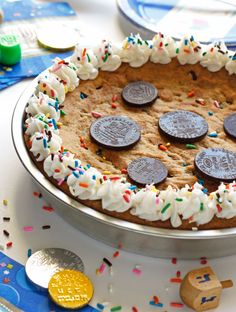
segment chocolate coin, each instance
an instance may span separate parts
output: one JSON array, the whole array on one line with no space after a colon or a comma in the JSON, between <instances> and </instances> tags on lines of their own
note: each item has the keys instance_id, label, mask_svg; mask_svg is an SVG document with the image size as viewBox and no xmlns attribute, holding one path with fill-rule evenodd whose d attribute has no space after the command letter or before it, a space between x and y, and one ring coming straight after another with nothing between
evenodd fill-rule
<instances>
[{"instance_id":1,"label":"chocolate coin","mask_svg":"<svg viewBox=\"0 0 236 312\"><path fill-rule=\"evenodd\" d=\"M166 113L160 117L159 122L159 131L169 139L173 141L184 143L189 143L201 140L207 133L208 129L208 125L204 118L199 115L195 113L183 110L177 110L179 111L174 111Z\"/></svg>"},{"instance_id":2,"label":"chocolate coin","mask_svg":"<svg viewBox=\"0 0 236 312\"><path fill-rule=\"evenodd\" d=\"M232 137L236 139L236 113L235 113L233 114L232 114L228 116L224 119L224 129L227 134Z\"/></svg>"},{"instance_id":3,"label":"chocolate coin","mask_svg":"<svg viewBox=\"0 0 236 312\"><path fill-rule=\"evenodd\" d=\"M93 294L93 286L91 282L86 275L78 271L70 270L64 270L57 273L52 276L49 282L48 288L49 294L53 302L62 307L66 309L78 309L83 307L89 303L92 298Z\"/></svg>"},{"instance_id":4,"label":"chocolate coin","mask_svg":"<svg viewBox=\"0 0 236 312\"><path fill-rule=\"evenodd\" d=\"M42 26L36 30L36 34L38 42L44 47L48 49L57 50L68 50L73 48L79 41L79 35L78 31L72 28L65 25L44 25L46 26Z\"/></svg>"},{"instance_id":5,"label":"chocolate coin","mask_svg":"<svg viewBox=\"0 0 236 312\"><path fill-rule=\"evenodd\" d=\"M195 160L195 167L198 173L206 177L215 181L231 182L236 179L236 153L222 148L209 148L202 151L196 155Z\"/></svg>"},{"instance_id":6,"label":"chocolate coin","mask_svg":"<svg viewBox=\"0 0 236 312\"><path fill-rule=\"evenodd\" d=\"M100 118L93 122L90 128L90 133L91 137L97 144L109 149L114 149L118 150L127 149L131 147L136 144L139 140L141 136L141 131L139 126L136 122L131 119L127 117L121 116L105 116L107 117Z\"/></svg>"},{"instance_id":7,"label":"chocolate coin","mask_svg":"<svg viewBox=\"0 0 236 312\"><path fill-rule=\"evenodd\" d=\"M26 263L25 269L28 279L34 284L44 289L48 289L48 284L50 279L56 272L67 269L71 269L80 271L84 272L84 265L80 257L74 253L68 250L57 248L47 248L36 252L30 256Z\"/></svg>"},{"instance_id":8,"label":"chocolate coin","mask_svg":"<svg viewBox=\"0 0 236 312\"><path fill-rule=\"evenodd\" d=\"M168 174L168 171L165 165L159 160L154 158L146 157L141 157L143 158L138 158L134 160L129 164L127 169L129 177L135 182L139 184L145 185L148 184L157 184L163 182L166 178Z\"/></svg>"},{"instance_id":9,"label":"chocolate coin","mask_svg":"<svg viewBox=\"0 0 236 312\"><path fill-rule=\"evenodd\" d=\"M158 94L158 91L155 86L150 83L143 81L134 81L136 82L132 82L125 86L125 87L122 92L122 97L125 102L129 105L136 106L140 106L149 105L153 103L156 99Z\"/></svg>"}]
</instances>

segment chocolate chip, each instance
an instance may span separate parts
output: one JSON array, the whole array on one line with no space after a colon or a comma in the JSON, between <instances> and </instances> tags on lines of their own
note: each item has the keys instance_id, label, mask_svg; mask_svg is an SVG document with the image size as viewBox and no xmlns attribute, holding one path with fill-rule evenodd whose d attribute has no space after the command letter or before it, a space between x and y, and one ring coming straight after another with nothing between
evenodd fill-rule
<instances>
[{"instance_id":1,"label":"chocolate chip","mask_svg":"<svg viewBox=\"0 0 236 312\"><path fill-rule=\"evenodd\" d=\"M235 139L236 139L236 113L234 113L228 116L224 119L224 130L227 134Z\"/></svg>"},{"instance_id":2,"label":"chocolate chip","mask_svg":"<svg viewBox=\"0 0 236 312\"><path fill-rule=\"evenodd\" d=\"M151 184L158 184L164 181L168 175L168 171L165 165L159 160L154 158L146 157L141 157L143 158L138 158L134 160L129 164L127 169L130 179L135 182L142 185Z\"/></svg>"},{"instance_id":3,"label":"chocolate chip","mask_svg":"<svg viewBox=\"0 0 236 312\"><path fill-rule=\"evenodd\" d=\"M141 130L138 124L130 118L122 116L107 116L98 119L93 122L90 128L90 135L93 140L99 145L106 148L118 150L129 149L139 141L141 136Z\"/></svg>"},{"instance_id":4,"label":"chocolate chip","mask_svg":"<svg viewBox=\"0 0 236 312\"><path fill-rule=\"evenodd\" d=\"M191 70L190 69L189 74L191 74L192 80L196 81L197 80L197 76L195 72L196 71Z\"/></svg>"},{"instance_id":5,"label":"chocolate chip","mask_svg":"<svg viewBox=\"0 0 236 312\"><path fill-rule=\"evenodd\" d=\"M155 86L150 83L143 81L135 81L137 82L132 82L125 86L125 87L122 92L122 97L125 102L129 105L138 107L151 104L156 100L158 93L158 91Z\"/></svg>"},{"instance_id":6,"label":"chocolate chip","mask_svg":"<svg viewBox=\"0 0 236 312\"><path fill-rule=\"evenodd\" d=\"M195 166L197 173L209 179L216 181L230 182L236 179L236 153L222 148L209 148L202 151L196 155L195 160Z\"/></svg>"},{"instance_id":7,"label":"chocolate chip","mask_svg":"<svg viewBox=\"0 0 236 312\"><path fill-rule=\"evenodd\" d=\"M202 139L207 133L208 129L208 125L204 118L197 114L189 111L180 110L178 111L174 111L166 113L160 117L158 125L159 125L159 131L169 139L173 141L184 143L190 143L198 141Z\"/></svg>"}]
</instances>

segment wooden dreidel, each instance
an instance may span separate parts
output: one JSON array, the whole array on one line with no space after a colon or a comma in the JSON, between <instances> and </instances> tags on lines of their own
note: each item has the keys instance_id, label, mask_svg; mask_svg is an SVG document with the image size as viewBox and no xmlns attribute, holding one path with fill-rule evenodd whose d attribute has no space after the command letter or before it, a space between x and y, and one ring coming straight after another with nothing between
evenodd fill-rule
<instances>
[{"instance_id":1,"label":"wooden dreidel","mask_svg":"<svg viewBox=\"0 0 236 312\"><path fill-rule=\"evenodd\" d=\"M180 288L180 295L184 303L188 306L196 311L204 311L216 308L219 304L221 293L223 288L228 288L233 286L233 282L230 280L220 282L215 274L211 268L212 267L206 267L202 268L196 269L187 273L182 282Z\"/></svg>"}]
</instances>

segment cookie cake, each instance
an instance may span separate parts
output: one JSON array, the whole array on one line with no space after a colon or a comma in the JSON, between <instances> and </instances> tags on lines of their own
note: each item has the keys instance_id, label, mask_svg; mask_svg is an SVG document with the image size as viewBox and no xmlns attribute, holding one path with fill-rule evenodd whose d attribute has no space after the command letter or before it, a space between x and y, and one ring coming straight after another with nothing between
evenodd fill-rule
<instances>
[{"instance_id":1,"label":"cookie cake","mask_svg":"<svg viewBox=\"0 0 236 312\"><path fill-rule=\"evenodd\" d=\"M130 35L120 44L115 45L105 39L97 47L89 48L78 45L69 61L55 59L53 66L39 77L37 86L25 109L24 136L29 153L36 165L50 181L64 192L87 206L114 217L135 223L157 227L189 230L226 228L236 226L236 130L236 95L235 91L236 75L236 55L227 49L223 42L218 42L208 45L202 45L192 37L185 37L178 43L158 32L152 40L144 40L138 35Z\"/></svg>"}]
</instances>

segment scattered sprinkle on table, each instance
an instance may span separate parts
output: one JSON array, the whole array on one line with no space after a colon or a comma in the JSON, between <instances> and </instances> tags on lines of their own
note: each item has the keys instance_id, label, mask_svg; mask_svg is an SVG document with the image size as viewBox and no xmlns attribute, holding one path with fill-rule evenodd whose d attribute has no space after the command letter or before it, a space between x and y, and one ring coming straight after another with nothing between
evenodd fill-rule
<instances>
[{"instance_id":1,"label":"scattered sprinkle on table","mask_svg":"<svg viewBox=\"0 0 236 312\"><path fill-rule=\"evenodd\" d=\"M181 283L182 281L182 279L180 278L171 278L170 281L172 283Z\"/></svg>"},{"instance_id":2,"label":"scattered sprinkle on table","mask_svg":"<svg viewBox=\"0 0 236 312\"><path fill-rule=\"evenodd\" d=\"M8 200L7 199L3 199L3 205L6 206L8 205Z\"/></svg>"},{"instance_id":3,"label":"scattered sprinkle on table","mask_svg":"<svg viewBox=\"0 0 236 312\"><path fill-rule=\"evenodd\" d=\"M41 198L42 196L42 194L38 192L33 192L33 195L36 197Z\"/></svg>"},{"instance_id":4,"label":"scattered sprinkle on table","mask_svg":"<svg viewBox=\"0 0 236 312\"><path fill-rule=\"evenodd\" d=\"M53 212L54 210L55 209L49 206L45 206L45 205L41 208L44 210L48 212Z\"/></svg>"},{"instance_id":5,"label":"scattered sprinkle on table","mask_svg":"<svg viewBox=\"0 0 236 312\"><path fill-rule=\"evenodd\" d=\"M5 222L9 222L10 221L10 217L3 217L3 221Z\"/></svg>"},{"instance_id":6,"label":"scattered sprinkle on table","mask_svg":"<svg viewBox=\"0 0 236 312\"><path fill-rule=\"evenodd\" d=\"M138 312L138 309L137 308L133 306L132 308L132 312Z\"/></svg>"},{"instance_id":7,"label":"scattered sprinkle on table","mask_svg":"<svg viewBox=\"0 0 236 312\"><path fill-rule=\"evenodd\" d=\"M179 271L176 272L176 277L180 277L181 276L181 272Z\"/></svg>"},{"instance_id":8,"label":"scattered sprinkle on table","mask_svg":"<svg viewBox=\"0 0 236 312\"><path fill-rule=\"evenodd\" d=\"M112 264L108 259L104 257L103 260L110 268L112 265Z\"/></svg>"},{"instance_id":9,"label":"scattered sprinkle on table","mask_svg":"<svg viewBox=\"0 0 236 312\"><path fill-rule=\"evenodd\" d=\"M120 306L115 306L110 309L111 312L121 311L122 309L123 308L119 305Z\"/></svg>"},{"instance_id":10,"label":"scattered sprinkle on table","mask_svg":"<svg viewBox=\"0 0 236 312\"><path fill-rule=\"evenodd\" d=\"M115 251L113 255L113 258L117 258L120 254L120 252L119 251Z\"/></svg>"},{"instance_id":11,"label":"scattered sprinkle on table","mask_svg":"<svg viewBox=\"0 0 236 312\"><path fill-rule=\"evenodd\" d=\"M149 304L153 306L159 307L163 307L163 303L158 302L157 305L154 300L150 300L152 301L149 301Z\"/></svg>"},{"instance_id":12,"label":"scattered sprinkle on table","mask_svg":"<svg viewBox=\"0 0 236 312\"><path fill-rule=\"evenodd\" d=\"M132 269L132 271L135 275L140 276L142 272L139 268L136 267Z\"/></svg>"},{"instance_id":13,"label":"scattered sprinkle on table","mask_svg":"<svg viewBox=\"0 0 236 312\"><path fill-rule=\"evenodd\" d=\"M171 262L173 263L171 264L177 264L177 258L172 258Z\"/></svg>"},{"instance_id":14,"label":"scattered sprinkle on table","mask_svg":"<svg viewBox=\"0 0 236 312\"><path fill-rule=\"evenodd\" d=\"M105 306L102 304L101 303L97 303L97 308L101 310L104 310Z\"/></svg>"},{"instance_id":15,"label":"scattered sprinkle on table","mask_svg":"<svg viewBox=\"0 0 236 312\"><path fill-rule=\"evenodd\" d=\"M203 265L207 264L207 258L205 257L201 257L200 259L200 263Z\"/></svg>"},{"instance_id":16,"label":"scattered sprinkle on table","mask_svg":"<svg viewBox=\"0 0 236 312\"><path fill-rule=\"evenodd\" d=\"M185 305L183 303L175 302L171 302L170 305L172 307L179 308L181 308Z\"/></svg>"},{"instance_id":17,"label":"scattered sprinkle on table","mask_svg":"<svg viewBox=\"0 0 236 312\"><path fill-rule=\"evenodd\" d=\"M30 249L28 249L27 253L28 259L32 254L32 250Z\"/></svg>"},{"instance_id":18,"label":"scattered sprinkle on table","mask_svg":"<svg viewBox=\"0 0 236 312\"><path fill-rule=\"evenodd\" d=\"M33 227L31 226L24 226L23 229L23 231L28 232L29 232L33 231Z\"/></svg>"},{"instance_id":19,"label":"scattered sprinkle on table","mask_svg":"<svg viewBox=\"0 0 236 312\"><path fill-rule=\"evenodd\" d=\"M52 227L49 225L43 225L42 228L43 230L50 229Z\"/></svg>"},{"instance_id":20,"label":"scattered sprinkle on table","mask_svg":"<svg viewBox=\"0 0 236 312\"><path fill-rule=\"evenodd\" d=\"M7 237L11 236L10 235L8 231L7 230L3 230L3 234Z\"/></svg>"},{"instance_id":21,"label":"scattered sprinkle on table","mask_svg":"<svg viewBox=\"0 0 236 312\"><path fill-rule=\"evenodd\" d=\"M6 245L7 248L9 248L13 246L13 242L8 242Z\"/></svg>"}]
</instances>

